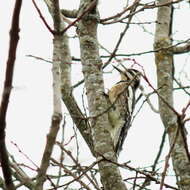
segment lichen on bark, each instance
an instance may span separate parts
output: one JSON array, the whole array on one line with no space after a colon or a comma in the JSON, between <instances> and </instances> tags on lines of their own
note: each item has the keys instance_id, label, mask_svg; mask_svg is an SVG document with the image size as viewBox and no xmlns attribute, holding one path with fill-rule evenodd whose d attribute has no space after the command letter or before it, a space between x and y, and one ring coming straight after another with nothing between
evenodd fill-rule
<instances>
[{"instance_id":1,"label":"lichen on bark","mask_svg":"<svg viewBox=\"0 0 190 190\"><path fill-rule=\"evenodd\" d=\"M155 47L155 60L157 71L157 82L159 97L158 95L159 101L159 109L161 118L164 125L169 138L170 147L173 166L177 179L177 184L180 189L185 190L190 190L190 178L189 153L187 152L186 143L182 132L185 130L180 128L185 126L182 126L179 121L180 121L179 115L175 113L174 109L170 109L174 107L173 101L174 103L173 94L173 82L174 68L173 55L172 48L168 48L172 45L171 35L172 27L171 29L173 16L172 13L172 5L167 6L158 7L157 17L157 21L156 27L154 49ZM163 0L158 2L161 3L167 2L167 0Z\"/></svg>"},{"instance_id":2,"label":"lichen on bark","mask_svg":"<svg viewBox=\"0 0 190 190\"><path fill-rule=\"evenodd\" d=\"M94 150L97 161L105 157L105 160L98 163L102 183L105 190L114 190L116 189L125 190L127 189L125 185L122 180L118 167L113 162L117 161L116 155L114 151L112 139L110 134L108 130L110 124L108 120L108 115L105 111L108 107L106 99L104 95L104 84L102 68L102 62L99 55L99 50L97 37L98 13L96 6L92 9L79 21L78 25L77 32L79 36L80 45L81 59L83 70L86 92L88 103L89 114L92 131L91 135L92 135L94 146ZM79 11L78 15L81 15L92 2L93 1L87 0L81 0Z\"/></svg>"}]
</instances>

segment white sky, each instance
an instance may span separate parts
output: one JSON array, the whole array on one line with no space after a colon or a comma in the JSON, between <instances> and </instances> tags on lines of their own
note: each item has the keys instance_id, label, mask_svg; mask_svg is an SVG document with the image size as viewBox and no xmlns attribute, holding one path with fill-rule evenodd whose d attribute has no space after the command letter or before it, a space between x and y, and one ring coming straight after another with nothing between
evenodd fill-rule
<instances>
[{"instance_id":1,"label":"white sky","mask_svg":"<svg viewBox=\"0 0 190 190\"><path fill-rule=\"evenodd\" d=\"M7 118L7 142L9 151L15 155L19 161L27 163L27 161L10 142L13 141L18 144L22 151L26 154L37 164L39 164L41 156L50 124L52 109L52 87L51 64L42 61L27 57L30 54L51 60L52 54L52 37L43 24L32 4L31 1L23 1L23 5L21 15L21 22L20 26L21 30L14 76L14 88L12 92L9 107ZM120 161L125 162L131 160L131 165L137 167L150 166L153 162L159 147L159 143L163 132L163 127L161 122L159 116L152 112L146 103L141 111L138 115L128 136L125 145L126 151L121 152ZM0 93L2 93L2 89L4 78L4 74L7 57L10 24L13 5L15 1L11 0L1 2L0 7L0 21L1 28L0 43ZM130 30L127 32L126 37L119 49L119 53L130 53L146 51L152 49L153 37L138 26L132 26ZM112 51L119 36L121 27L119 25L109 26L99 26L99 39L101 44ZM180 40L189 38L190 29L187 25L187 21L180 18L189 18L189 7L178 7L184 10L182 11L177 10L175 24L175 37ZM139 57L134 57L144 68L153 85L156 86L156 76L154 62L154 56L152 54ZM125 1L119 1L109 0L109 10L107 6L107 1L101 1L99 6L100 10L100 14L102 18L121 10ZM176 57L176 65L179 72L183 67L186 72L189 68L189 58L187 54ZM91 162L90 154L86 152L86 146L79 137L81 155L80 161L85 164ZM176 106L180 111L187 102L189 98L184 96L180 93L176 93ZM141 13L137 16L140 21L155 21L155 13L145 11L145 13ZM77 63L72 65L73 71L73 81L76 82L82 78L80 65ZM106 88L109 88L118 78L118 73L106 74ZM70 40L72 56L79 57L79 46L77 40ZM52 22L45 5L42 1L36 1L50 24ZM68 8L78 8L78 1L74 0L70 0L68 4L63 2L63 7ZM67 140L72 136L72 122L68 119L66 128ZM82 87L74 91L75 95L78 97L78 101L81 102L81 97ZM144 25L149 32L154 32L154 25ZM72 152L75 148L75 144L73 141L67 146ZM75 29L73 27L68 35L73 36ZM165 149L162 159L166 156L168 149ZM157 105L157 99L153 97L153 103ZM67 113L64 107L63 112ZM105 55L105 51L100 52ZM187 82L183 75L183 80Z\"/></svg>"}]
</instances>

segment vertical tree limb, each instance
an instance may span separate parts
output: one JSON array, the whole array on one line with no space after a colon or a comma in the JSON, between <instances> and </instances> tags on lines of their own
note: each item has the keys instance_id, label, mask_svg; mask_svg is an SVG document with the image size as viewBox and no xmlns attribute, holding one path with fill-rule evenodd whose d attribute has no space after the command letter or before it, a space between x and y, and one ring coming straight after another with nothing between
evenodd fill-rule
<instances>
[{"instance_id":1,"label":"vertical tree limb","mask_svg":"<svg viewBox=\"0 0 190 190\"><path fill-rule=\"evenodd\" d=\"M76 125L87 144L93 154L93 145L91 135L89 135L89 125L88 121L84 116L78 105L73 95L72 96L72 91L73 89L71 83L71 67L72 59L70 51L68 37L65 30L65 25L63 21L61 21L61 31L60 35L61 35L60 39L61 47L61 61L60 65L61 79L61 89L62 99L68 110L75 124ZM53 0L44 0L47 6L52 17L53 18L54 16L52 8L53 4ZM79 18L77 18L78 22Z\"/></svg>"},{"instance_id":2,"label":"vertical tree limb","mask_svg":"<svg viewBox=\"0 0 190 190\"><path fill-rule=\"evenodd\" d=\"M66 34L61 32L65 27L64 23L61 20L59 5L59 1L44 0L52 16L54 24L54 38L53 42L54 46L53 61L53 67L52 72L53 70L54 85L54 96L56 95L61 97L66 105L74 121L90 148L92 149L92 145L90 136L86 133L87 129L87 124L84 117L82 113L78 107L74 98L71 94L71 75L70 77L71 71L71 57L68 44L68 38ZM58 113L58 117L55 121L52 117L52 123L51 127L50 132L47 138L47 142L46 146L39 171L37 178L36 188L40 190L43 188L43 184L45 180L45 176L49 163L49 161L58 130L61 119L59 112L60 108L54 110L54 113ZM61 105L60 100L54 97L55 102L54 103L54 109L55 105ZM60 96L60 90L62 94ZM60 88L56 90L55 88ZM57 99L57 104L56 102Z\"/></svg>"},{"instance_id":3,"label":"vertical tree limb","mask_svg":"<svg viewBox=\"0 0 190 190\"><path fill-rule=\"evenodd\" d=\"M10 40L8 57L7 64L5 79L3 93L0 108L0 160L6 187L7 190L13 190L16 188L15 187L12 180L11 170L9 162L8 155L6 148L5 137L6 120L6 116L9 100L9 99L12 87L13 76L15 61L16 57L16 53L19 37L19 30L20 32L19 25L19 20L20 12L22 4L22 0L16 0L12 18L12 23L10 33Z\"/></svg>"},{"instance_id":4,"label":"vertical tree limb","mask_svg":"<svg viewBox=\"0 0 190 190\"><path fill-rule=\"evenodd\" d=\"M83 17L79 22L77 31L79 36L80 44L81 58L85 83L87 97L90 117L91 133L93 139L94 145L94 150L97 161L103 157L108 159L98 163L99 167L101 179L103 185L105 190L117 190L115 189L123 190L127 189L123 182L119 171L118 166L113 163L117 160L114 150L113 143L109 131L109 124L107 112L105 112L108 106L104 94L103 96L104 89L104 85L102 69L102 62L99 55L99 52L97 36L97 30L98 16L97 7L98 0L95 5L88 14ZM91 0L81 0L80 5L79 12L78 16L80 16L92 2Z\"/></svg>"},{"instance_id":5,"label":"vertical tree limb","mask_svg":"<svg viewBox=\"0 0 190 190\"><path fill-rule=\"evenodd\" d=\"M179 133L176 140L176 132L180 127L180 131L184 130L182 125L180 125L179 116L174 113L172 109L168 106L166 104L160 97L159 99L159 109L161 118L165 127L167 133L169 137L170 146L173 147L172 153L171 153L173 165L176 176L180 178L178 186L183 190L187 190L190 189L190 165L188 155L186 149L186 145L182 133ZM173 61L173 53L171 49L161 50L155 53L155 60L157 69L158 87L160 96L167 102L167 104L173 107L173 76L174 72ZM171 34L172 28L172 4L167 6L159 7L157 14L157 20L155 36L155 42L154 47L156 51L156 49L168 47L172 45ZM168 0L162 0L158 3L166 3Z\"/></svg>"},{"instance_id":6,"label":"vertical tree limb","mask_svg":"<svg viewBox=\"0 0 190 190\"><path fill-rule=\"evenodd\" d=\"M45 149L43 155L40 167L38 172L35 189L38 190L43 190L43 185L46 179L46 175L48 167L49 167L50 159L59 129L62 118L61 101L60 80L60 73L61 53L61 35L59 35L59 34L61 27L61 21L59 7L59 0L55 0L52 4L52 11L54 22L54 28L56 32L55 36L54 34L53 44L54 42L53 59L52 73L53 75L53 114L51 123L51 127L48 135L47 136L47 140Z\"/></svg>"}]
</instances>

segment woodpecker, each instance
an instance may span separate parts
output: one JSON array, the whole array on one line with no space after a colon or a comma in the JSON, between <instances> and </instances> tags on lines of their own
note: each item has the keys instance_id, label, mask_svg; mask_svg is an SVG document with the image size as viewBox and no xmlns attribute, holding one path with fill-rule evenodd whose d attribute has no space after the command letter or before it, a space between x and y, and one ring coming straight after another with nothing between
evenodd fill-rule
<instances>
[{"instance_id":1,"label":"woodpecker","mask_svg":"<svg viewBox=\"0 0 190 190\"><path fill-rule=\"evenodd\" d=\"M140 84L140 82L141 72L135 69L126 69L125 67L125 71L123 71L118 68L114 66L113 67L120 73L121 77L121 80L114 85L108 92L108 96L111 107L108 112L108 117L111 125L109 130L112 138L113 139L114 147L116 154L119 155L119 154L122 149L123 144L126 137L129 129L131 125L132 115L134 110L135 104L135 93Z\"/></svg>"}]
</instances>

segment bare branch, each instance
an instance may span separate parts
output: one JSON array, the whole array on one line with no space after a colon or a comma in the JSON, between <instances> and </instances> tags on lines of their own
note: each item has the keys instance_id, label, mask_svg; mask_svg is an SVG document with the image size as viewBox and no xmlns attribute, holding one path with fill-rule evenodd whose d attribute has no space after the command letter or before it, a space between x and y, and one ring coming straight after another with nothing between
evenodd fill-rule
<instances>
[{"instance_id":1,"label":"bare branch","mask_svg":"<svg viewBox=\"0 0 190 190\"><path fill-rule=\"evenodd\" d=\"M150 94L146 94L144 90L143 86L140 86L139 88L144 96L146 97L146 100L153 112L158 113L159 113L159 110L155 108L151 102L149 96L150 98ZM152 93L151 92L151 94L152 94Z\"/></svg>"},{"instance_id":2,"label":"bare branch","mask_svg":"<svg viewBox=\"0 0 190 190\"><path fill-rule=\"evenodd\" d=\"M114 164L118 166L119 167L131 170L132 171L138 172L138 173L143 175L150 179L152 181L157 182L155 183L159 184L162 182L160 181L156 178L147 172L137 169L131 166L130 166L126 163L121 164L113 161L111 160L109 160L102 155L101 155L103 159L101 161L105 160ZM175 190L179 190L179 189L175 187L165 183L162 184L167 188L170 188Z\"/></svg>"},{"instance_id":3,"label":"bare branch","mask_svg":"<svg viewBox=\"0 0 190 190\"><path fill-rule=\"evenodd\" d=\"M120 19L117 19L120 17L126 13L126 12L130 10L132 6L137 2L135 1L131 6L127 7L119 13L117 13L117 14L110 17L106 18L100 20L100 23L105 24L115 23L120 22L127 18L131 16L133 16L138 13L145 10L146 9L151 9L161 7L167 6L173 4L178 3L184 0L177 0L175 1L171 0L167 1L169 2L159 3L158 5L156 1L148 2L150 3L142 4L138 3L138 7L141 6L141 8L140 8L135 11L131 13L131 12L127 15ZM112 20L114 21L106 22L110 20Z\"/></svg>"},{"instance_id":4,"label":"bare branch","mask_svg":"<svg viewBox=\"0 0 190 190\"><path fill-rule=\"evenodd\" d=\"M60 167L64 169L64 172L73 177L74 179L74 181L76 181L82 185L82 187L86 189L87 190L91 190L80 178L82 177L77 176L69 170L61 163L57 162L55 159L51 158L51 161L55 163L60 166Z\"/></svg>"},{"instance_id":5,"label":"bare branch","mask_svg":"<svg viewBox=\"0 0 190 190\"><path fill-rule=\"evenodd\" d=\"M12 177L8 155L6 148L5 139L6 118L6 116L8 105L9 100L12 87L14 68L16 56L16 52L19 38L19 30L20 32L19 26L19 22L20 12L22 4L22 0L17 0L15 3L14 11L13 12L11 28L10 33L10 40L8 56L6 72L3 93L0 108L0 160L3 172L3 174L5 181L6 188L10 190L14 190L15 188L14 183L13 185Z\"/></svg>"},{"instance_id":6,"label":"bare branch","mask_svg":"<svg viewBox=\"0 0 190 190\"><path fill-rule=\"evenodd\" d=\"M111 54L111 55L108 60L103 66L104 69L112 60L114 56L115 58L115 55L118 49L120 44L121 44L122 40L124 37L126 33L129 28L131 20L132 20L132 16L130 16L128 20L128 23L124 29L123 32L120 33L120 36L118 41L112 53ZM130 13L133 13L136 9L140 0L135 0L135 1L131 7L130 8Z\"/></svg>"},{"instance_id":7,"label":"bare branch","mask_svg":"<svg viewBox=\"0 0 190 190\"><path fill-rule=\"evenodd\" d=\"M41 57L32 55L26 55L26 56L34 58L38 60L45 61L43 62L51 63L52 65L53 62L45 59Z\"/></svg>"},{"instance_id":8,"label":"bare branch","mask_svg":"<svg viewBox=\"0 0 190 190\"><path fill-rule=\"evenodd\" d=\"M48 135L47 136L47 140L46 144L41 163L38 173L37 177L36 188L37 190L41 190L43 189L43 185L46 179L46 174L50 161L50 159L56 139L59 129L62 118L61 101L61 94L60 85L61 83L60 78L60 74L61 54L61 35L56 35L55 33L54 38L54 43L53 64L52 70L53 78L53 113L51 123L51 127ZM54 27L55 31L59 33L61 29L61 21L59 9L59 2L60 1L56 0L52 4L52 12L54 23Z\"/></svg>"},{"instance_id":9,"label":"bare branch","mask_svg":"<svg viewBox=\"0 0 190 190\"><path fill-rule=\"evenodd\" d=\"M63 14L65 17L72 18L77 18L78 10L74 9L75 10L71 10L61 9L62 16Z\"/></svg>"},{"instance_id":10,"label":"bare branch","mask_svg":"<svg viewBox=\"0 0 190 190\"><path fill-rule=\"evenodd\" d=\"M190 44L189 39L186 44L182 46L178 47L174 47L173 49L173 53L175 54L179 54L186 53L190 51Z\"/></svg>"},{"instance_id":11,"label":"bare branch","mask_svg":"<svg viewBox=\"0 0 190 190\"><path fill-rule=\"evenodd\" d=\"M43 16L35 1L36 0L32 0L33 3L42 21L48 30L54 35L55 32L54 32L48 24L44 17Z\"/></svg>"},{"instance_id":12,"label":"bare branch","mask_svg":"<svg viewBox=\"0 0 190 190\"><path fill-rule=\"evenodd\" d=\"M169 166L169 160L175 145L177 139L179 134L180 128L179 126L176 131L175 137L173 143L170 147L169 153L167 155L165 160L165 164L164 169L162 173L162 176L160 186L160 190L162 190L164 185L164 182L166 175L167 170Z\"/></svg>"},{"instance_id":13,"label":"bare branch","mask_svg":"<svg viewBox=\"0 0 190 190\"><path fill-rule=\"evenodd\" d=\"M66 32L69 28L73 26L78 22L89 12L97 5L97 0L93 0L88 6L82 13L82 14L79 15L78 18L69 25L62 30L61 33L62 34Z\"/></svg>"},{"instance_id":14,"label":"bare branch","mask_svg":"<svg viewBox=\"0 0 190 190\"><path fill-rule=\"evenodd\" d=\"M73 120L89 147L92 153L93 153L93 147L92 138L90 134L89 136L89 125L88 121L84 116L77 103L73 95L72 94L71 79L70 74L71 76L71 67L72 61L68 43L68 38L65 31L63 34L61 31L57 34L60 38L60 45L61 53L60 58L61 62L60 64L61 80L61 89L62 99L68 110ZM50 0L43 0L45 1L47 5L51 15L53 16L52 9L52 4ZM62 21L62 32L65 28L65 26L63 22ZM92 8L88 8L87 6L87 13Z\"/></svg>"},{"instance_id":15,"label":"bare branch","mask_svg":"<svg viewBox=\"0 0 190 190\"><path fill-rule=\"evenodd\" d=\"M14 175L15 178L20 181L20 184L16 185L18 186L16 187L24 185L30 189L32 189L34 187L34 183L33 183L32 179L30 179L24 171L20 168L16 162L12 162L11 165L12 168L16 171L16 175Z\"/></svg>"},{"instance_id":16,"label":"bare branch","mask_svg":"<svg viewBox=\"0 0 190 190\"><path fill-rule=\"evenodd\" d=\"M58 146L66 153L67 153L67 154L75 164L77 168L78 167L80 171L81 172L82 172L85 177L91 182L95 189L99 190L99 188L96 184L89 176L86 172L86 170L84 173L84 170L80 164L73 156L70 151L67 151L61 143L57 142Z\"/></svg>"}]
</instances>

